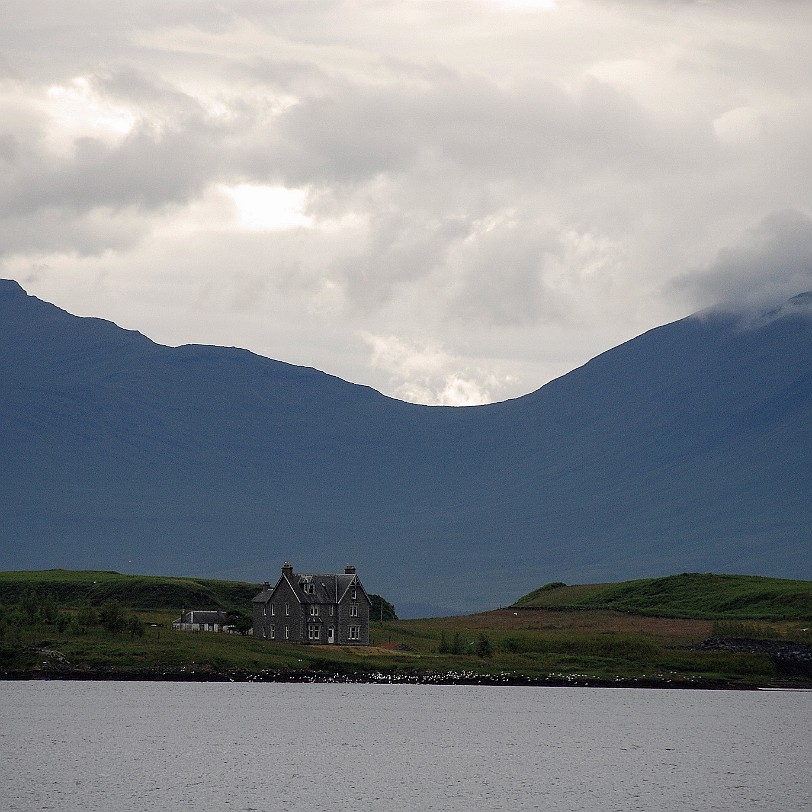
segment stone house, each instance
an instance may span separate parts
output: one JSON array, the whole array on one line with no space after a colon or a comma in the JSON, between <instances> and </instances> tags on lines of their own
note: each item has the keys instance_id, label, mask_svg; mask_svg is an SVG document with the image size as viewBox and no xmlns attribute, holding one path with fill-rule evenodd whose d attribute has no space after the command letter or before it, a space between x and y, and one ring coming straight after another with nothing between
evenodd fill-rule
<instances>
[{"instance_id":1,"label":"stone house","mask_svg":"<svg viewBox=\"0 0 812 812\"><path fill-rule=\"evenodd\" d=\"M182 631L189 631L234 632L233 621L229 620L226 612L219 610L192 610L184 613L180 617L172 622L172 629Z\"/></svg>"},{"instance_id":2,"label":"stone house","mask_svg":"<svg viewBox=\"0 0 812 812\"><path fill-rule=\"evenodd\" d=\"M348 565L342 574L310 574L294 573L291 565L286 562L275 586L265 583L262 590L252 601L253 634L255 638L273 641L328 645L368 645L371 601L359 579L354 566Z\"/></svg>"}]
</instances>

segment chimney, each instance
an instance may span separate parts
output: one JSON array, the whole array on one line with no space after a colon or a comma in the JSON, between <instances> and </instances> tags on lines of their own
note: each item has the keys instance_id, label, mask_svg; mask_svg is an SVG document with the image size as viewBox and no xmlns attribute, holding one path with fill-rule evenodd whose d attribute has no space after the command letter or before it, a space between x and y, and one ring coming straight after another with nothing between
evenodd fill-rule
<instances>
[{"instance_id":1,"label":"chimney","mask_svg":"<svg viewBox=\"0 0 812 812\"><path fill-rule=\"evenodd\" d=\"M293 574L293 570L292 566L289 562L285 562L282 568L282 575L290 579Z\"/></svg>"},{"instance_id":2,"label":"chimney","mask_svg":"<svg viewBox=\"0 0 812 812\"><path fill-rule=\"evenodd\" d=\"M352 575L356 574L356 567L348 563L345 567L345 574L350 575Z\"/></svg>"},{"instance_id":3,"label":"chimney","mask_svg":"<svg viewBox=\"0 0 812 812\"><path fill-rule=\"evenodd\" d=\"M265 581L263 584L263 591L270 591L271 587L269 581Z\"/></svg>"}]
</instances>

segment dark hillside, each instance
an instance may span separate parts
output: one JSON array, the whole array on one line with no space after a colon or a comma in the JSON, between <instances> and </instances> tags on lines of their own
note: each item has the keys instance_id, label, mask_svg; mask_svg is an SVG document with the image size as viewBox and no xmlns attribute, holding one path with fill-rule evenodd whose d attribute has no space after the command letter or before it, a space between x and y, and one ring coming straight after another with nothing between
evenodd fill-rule
<instances>
[{"instance_id":1,"label":"dark hillside","mask_svg":"<svg viewBox=\"0 0 812 812\"><path fill-rule=\"evenodd\" d=\"M237 610L249 614L252 599L261 587L252 584L204 579L127 575L114 572L50 570L29 572L0 572L0 604L11 605L18 603L26 591L32 591L42 598L50 594L61 606L76 607L86 604L99 608L106 600L117 600L124 608L157 611L180 611L186 608Z\"/></svg>"},{"instance_id":2,"label":"dark hillside","mask_svg":"<svg viewBox=\"0 0 812 812\"><path fill-rule=\"evenodd\" d=\"M27 295L15 282L0 281L0 550L0 569L69 568L188 575L257 582L273 577L285 559L304 569L335 569L354 562L367 588L390 595L402 615L445 614L494 606L545 581L614 581L686 570L743 572L781 577L812 577L809 530L812 522L812 324L808 302L802 298L745 326L733 316L706 314L652 330L525 397L489 406L454 409L409 405L311 369L280 363L239 349L197 346L167 348L103 320L78 318Z\"/></svg>"}]
</instances>

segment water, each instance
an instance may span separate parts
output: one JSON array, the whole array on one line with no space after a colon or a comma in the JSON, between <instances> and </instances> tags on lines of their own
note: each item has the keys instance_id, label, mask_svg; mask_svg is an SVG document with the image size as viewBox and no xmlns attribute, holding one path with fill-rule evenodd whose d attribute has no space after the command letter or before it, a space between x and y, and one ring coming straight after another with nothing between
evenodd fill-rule
<instances>
[{"instance_id":1,"label":"water","mask_svg":"<svg viewBox=\"0 0 812 812\"><path fill-rule=\"evenodd\" d=\"M793 810L809 810L812 693L450 686L67 682L0 682L0 808L9 812L35 810L129 812L194 810L200 812L287 810L548 810L556 812Z\"/></svg>"}]
</instances>

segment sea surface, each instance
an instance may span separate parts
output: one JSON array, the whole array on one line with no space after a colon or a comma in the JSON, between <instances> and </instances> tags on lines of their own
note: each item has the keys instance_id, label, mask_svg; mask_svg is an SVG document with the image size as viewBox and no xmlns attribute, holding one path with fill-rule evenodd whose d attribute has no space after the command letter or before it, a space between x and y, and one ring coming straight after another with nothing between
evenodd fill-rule
<instances>
[{"instance_id":1,"label":"sea surface","mask_svg":"<svg viewBox=\"0 0 812 812\"><path fill-rule=\"evenodd\" d=\"M0 807L5 812L43 810L95 812L309 810L549 810L553 812L764 810L803 812L812 808L812 693L679 690L383 685L0 681Z\"/></svg>"}]
</instances>

